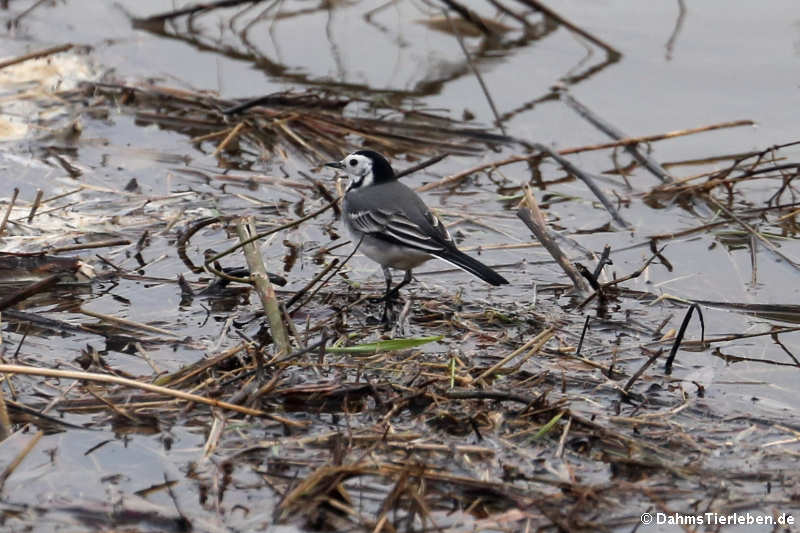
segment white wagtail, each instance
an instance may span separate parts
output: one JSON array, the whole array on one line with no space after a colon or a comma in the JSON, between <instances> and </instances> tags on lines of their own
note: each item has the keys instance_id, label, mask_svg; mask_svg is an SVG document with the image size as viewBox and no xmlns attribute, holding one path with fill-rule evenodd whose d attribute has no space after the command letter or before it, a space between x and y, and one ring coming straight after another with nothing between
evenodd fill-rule
<instances>
[{"instance_id":1,"label":"white wagtail","mask_svg":"<svg viewBox=\"0 0 800 533\"><path fill-rule=\"evenodd\" d=\"M386 299L387 307L400 289L412 280L412 269L432 258L437 257L476 276L489 284L496 286L509 283L506 279L487 266L458 250L449 233L440 220L432 213L415 192L398 180L389 162L379 153L369 150L359 150L345 157L342 161L326 163L327 166L342 170L351 175L343 201L342 219L356 243L360 243L359 249L368 257L382 266L386 283ZM392 289L391 268L405 270L405 276L402 282Z\"/></svg>"}]
</instances>

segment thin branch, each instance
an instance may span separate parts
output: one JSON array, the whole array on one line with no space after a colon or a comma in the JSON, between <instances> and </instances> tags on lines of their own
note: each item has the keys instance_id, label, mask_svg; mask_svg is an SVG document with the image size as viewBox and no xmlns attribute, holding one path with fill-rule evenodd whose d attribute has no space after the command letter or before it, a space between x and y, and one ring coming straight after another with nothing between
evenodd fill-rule
<instances>
[{"instance_id":1,"label":"thin branch","mask_svg":"<svg viewBox=\"0 0 800 533\"><path fill-rule=\"evenodd\" d=\"M96 373L59 370L20 365L0 364L0 372L40 376L67 379L81 380L113 384L136 388L147 391L214 407L233 411L253 416L268 417L296 427L305 427L302 423L279 417L263 411L233 404L185 392L121 377Z\"/></svg>"},{"instance_id":2,"label":"thin branch","mask_svg":"<svg viewBox=\"0 0 800 533\"><path fill-rule=\"evenodd\" d=\"M556 153L563 156L572 154L626 146L641 143L645 143L685 136L720 129L744 126L751 126L756 123L751 120L737 120L692 128L651 135L632 137L627 137L611 142L568 148L557 151ZM500 160L481 164L461 172L427 184L417 188L417 192L423 192L433 189L454 185L468 176L477 172L493 169L520 162L529 161L541 157L541 154L537 153L513 156Z\"/></svg>"},{"instance_id":3,"label":"thin branch","mask_svg":"<svg viewBox=\"0 0 800 533\"><path fill-rule=\"evenodd\" d=\"M39 441L44 434L44 431L38 431L26 444L23 448L6 467L0 475L0 492L4 486L6 481Z\"/></svg>"},{"instance_id":4,"label":"thin branch","mask_svg":"<svg viewBox=\"0 0 800 533\"><path fill-rule=\"evenodd\" d=\"M238 278L226 275L226 274L215 269L211 264L223 257L232 253L241 247L247 244L280 231L294 227L299 225L303 222L318 216L334 206L338 202L338 198L334 201L330 202L321 208L305 216L262 233L253 236L207 259L204 264L204 269L226 279L243 283L249 283L250 280L246 278Z\"/></svg>"},{"instance_id":5,"label":"thin branch","mask_svg":"<svg viewBox=\"0 0 800 533\"><path fill-rule=\"evenodd\" d=\"M34 59L38 59L59 53L67 51L73 48L74 44L66 44L57 46L33 52L4 61L0 62L0 69Z\"/></svg>"},{"instance_id":6,"label":"thin branch","mask_svg":"<svg viewBox=\"0 0 800 533\"><path fill-rule=\"evenodd\" d=\"M4 298L0 299L0 311L4 310L19 303L32 296L45 291L58 282L61 276L54 274L27 286Z\"/></svg>"},{"instance_id":7,"label":"thin branch","mask_svg":"<svg viewBox=\"0 0 800 533\"><path fill-rule=\"evenodd\" d=\"M529 207L520 207L517 212L518 215L561 267L573 283L574 288L581 294L587 294L591 292L586 280L580 275L564 253L563 253L547 230L546 223L535 199L528 186L525 186L525 201Z\"/></svg>"},{"instance_id":8,"label":"thin branch","mask_svg":"<svg viewBox=\"0 0 800 533\"><path fill-rule=\"evenodd\" d=\"M564 170L581 180L598 199L609 213L615 222L623 228L631 228L630 224L623 219L611 201L607 198L605 194L594 182L591 176L577 167L568 160L558 154L550 148L541 144L537 143L533 145L535 149L545 153L558 162Z\"/></svg>"}]
</instances>

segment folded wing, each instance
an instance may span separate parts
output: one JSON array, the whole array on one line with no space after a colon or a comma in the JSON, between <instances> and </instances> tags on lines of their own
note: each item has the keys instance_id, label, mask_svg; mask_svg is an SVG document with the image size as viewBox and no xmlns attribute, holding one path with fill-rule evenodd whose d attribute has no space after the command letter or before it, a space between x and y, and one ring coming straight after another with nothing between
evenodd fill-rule
<instances>
[{"instance_id":1,"label":"folded wing","mask_svg":"<svg viewBox=\"0 0 800 533\"><path fill-rule=\"evenodd\" d=\"M411 247L418 250L429 253L441 252L453 246L451 237L439 219L429 212L426 214L429 220L432 231L427 231L400 212L384 209L367 210L357 211L350 215L350 222L354 228L375 237L391 242Z\"/></svg>"}]
</instances>

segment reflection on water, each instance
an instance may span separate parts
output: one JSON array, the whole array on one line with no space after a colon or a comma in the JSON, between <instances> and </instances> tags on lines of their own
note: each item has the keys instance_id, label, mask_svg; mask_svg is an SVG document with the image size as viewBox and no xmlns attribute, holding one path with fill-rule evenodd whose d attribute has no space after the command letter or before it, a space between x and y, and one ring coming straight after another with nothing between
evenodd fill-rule
<instances>
[{"instance_id":1,"label":"reflection on water","mask_svg":"<svg viewBox=\"0 0 800 533\"><path fill-rule=\"evenodd\" d=\"M558 329L556 341L523 365L531 392L568 403L573 414L607 422L616 408L615 432L669 440L728 469L727 458L759 460L784 437L777 428L799 409L796 387L798 272L796 146L766 147L797 140L795 123L797 14L794 3L728 4L562 2L556 9L577 28L569 28L520 1L463 2L478 18L418 2L309 2L295 0L251 3L223 9L193 8L175 16L150 17L166 8L162 1L121 3L137 20L108 3L81 10L72 2L37 4L29 15L20 1L3 6L0 15L12 30L0 40L11 56L65 42L91 45L33 63L1 69L4 144L0 161L0 214L10 213L0 246L31 250L123 236L126 243L74 252L96 267L97 282L60 286L3 313L3 357L43 366L76 367L157 378L248 344L212 371L220 382L247 390L240 373L270 336L257 319L257 299L239 285L208 291L213 279L197 265L234 242L226 224L232 215L254 214L265 231L309 214L335 196L335 185L317 164L361 144L385 148L399 169L446 151L446 159L403 179L412 186L426 185L425 201L436 209L458 241L514 281L511 287L490 292L440 264L418 274L407 328L410 337L446 327L456 332L441 345L391 363L406 389L432 380L452 361L457 378L467 365L490 365L551 321ZM221 513L242 528L273 521L276 494L289 494L296 482L346 448L331 436L307 446L278 423L221 417L150 395L19 377L12 380L21 400L41 408L53 401L57 417L117 433L58 429L44 438L4 486L22 511L45 516L43 505L71 515L58 495L83 493L87 524L104 512L129 511L116 496L141 497L160 506L149 516L176 519L176 506L213 523ZM315 353L279 377L284 397L261 399L272 409L288 397L320 434L386 415L379 405L394 393L368 359L327 359ZM294 319L299 337L313 342L325 330L370 331L371 295L383 282L375 266L357 255ZM289 279L279 294L288 298L348 251L334 214L330 212L261 243L268 266ZM651 264L604 301L581 302L563 294L564 276L515 216L525 185L532 186L565 253L591 268L605 244L614 250L598 281L608 283ZM742 119L755 120L760 128L724 129L638 145L676 179L663 186L620 148L587 149L610 140L564 104L552 86L568 87L577 100L629 136L650 135ZM482 399L480 416L468 421L423 398L399 418L401 427L433 408L426 436L461 447L466 439L492 439L516 413ZM659 361L644 373L628 400L653 404L619 404L618 375L631 376L656 349L668 350L688 300L702 302L709 350L679 350L673 381L664 380ZM516 164L499 164L537 142L571 152L565 157L590 174L633 229L617 232L594 195L550 159L520 157ZM606 481L609 464L581 451L598 439L573 424L562 435L568 459L592 463L592 481ZM487 467L487 474L517 482L544 464L515 454ZM548 420L525 420L520 450L552 444L531 435ZM473 66L478 70L509 137L500 136ZM225 114L231 107L264 94L271 96L246 112ZM580 359L572 357L586 315L592 316ZM659 415L659 425L624 426L641 413ZM0 449L7 465L25 442L5 441ZM699 328L690 323L686 347L698 348ZM80 65L82 86L58 68ZM711 436L695 431L697 421L719 424ZM617 54L587 40L577 29L612 45ZM242 267L241 256L221 259L220 268ZM334 505L346 505L348 485L342 482ZM744 492L764 490L747 480L736 480ZM97 314L126 319L133 324L108 323ZM14 78L27 70L57 74ZM165 485L179 479L174 502ZM20 190L13 209L8 209L14 186ZM39 188L43 203L30 218ZM221 393L197 381L203 394ZM379 500L393 489L375 486ZM342 393L337 381L357 384ZM195 228L182 250L177 242Z\"/></svg>"}]
</instances>

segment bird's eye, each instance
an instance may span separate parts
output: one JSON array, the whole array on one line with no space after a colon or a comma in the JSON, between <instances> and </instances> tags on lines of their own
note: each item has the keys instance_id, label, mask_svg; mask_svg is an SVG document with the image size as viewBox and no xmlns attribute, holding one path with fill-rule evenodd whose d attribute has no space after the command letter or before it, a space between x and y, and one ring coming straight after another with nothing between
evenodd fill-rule
<instances>
[{"instance_id":1,"label":"bird's eye","mask_svg":"<svg viewBox=\"0 0 800 533\"><path fill-rule=\"evenodd\" d=\"M349 159L349 164L351 167L355 167L357 164L357 160L355 159L351 159L350 161Z\"/></svg>"}]
</instances>

